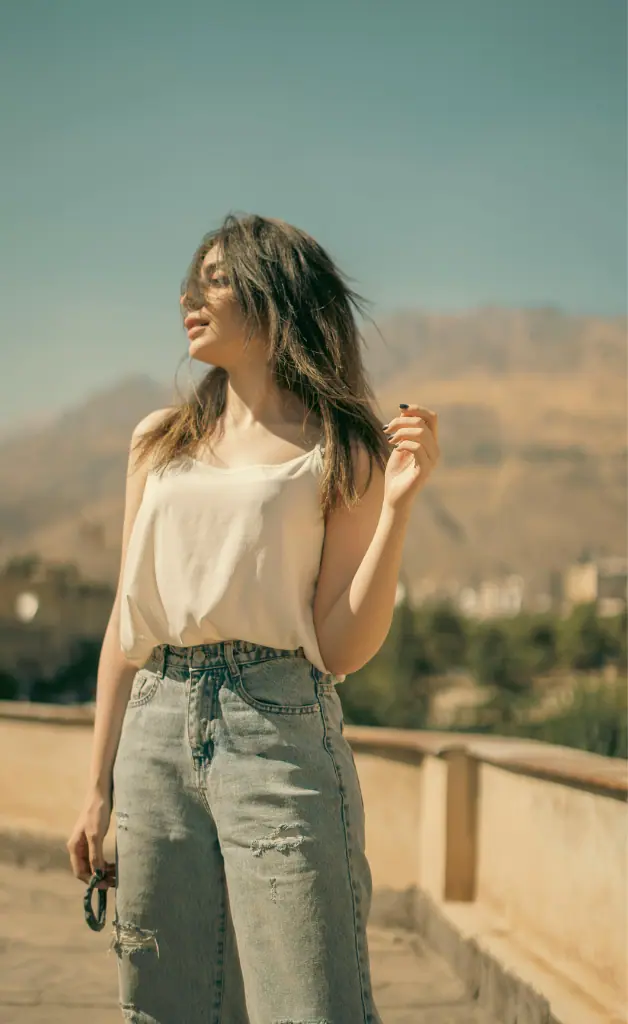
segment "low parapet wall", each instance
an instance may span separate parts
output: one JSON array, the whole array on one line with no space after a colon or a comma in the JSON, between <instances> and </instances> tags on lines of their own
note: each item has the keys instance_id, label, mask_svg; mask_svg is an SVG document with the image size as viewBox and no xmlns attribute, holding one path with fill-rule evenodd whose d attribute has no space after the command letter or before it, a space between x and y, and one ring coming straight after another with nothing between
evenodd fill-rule
<instances>
[{"instance_id":1,"label":"low parapet wall","mask_svg":"<svg viewBox=\"0 0 628 1024\"><path fill-rule=\"evenodd\" d=\"M367 810L367 847L376 887L402 891L413 885L445 911L449 918L476 938L489 931L503 942L505 936L527 962L538 961L534 981L544 985L544 969L555 978L556 990L579 989L573 1000L591 1004L568 1017L556 1010L557 1019L591 1021L626 1021L628 942L628 816L626 812L628 773L626 762L540 742L498 737L348 727L345 732L355 754Z\"/></svg>"},{"instance_id":2,"label":"low parapet wall","mask_svg":"<svg viewBox=\"0 0 628 1024\"><path fill-rule=\"evenodd\" d=\"M368 854L376 894L417 894L423 902L414 919L425 917L425 899L442 913L444 922L507 959L517 945L521 965L538 962L537 987L546 988L554 1019L572 1024L625 1021L628 893L627 882L628 846L628 776L626 762L539 742L494 737L347 726L345 732L354 752L366 808ZM63 848L83 799L90 755L93 709L0 702L0 844L14 851L45 848L47 838L63 861ZM574 991L574 1011L565 992ZM590 1012L582 1011L582 999L589 1000Z\"/></svg>"}]
</instances>

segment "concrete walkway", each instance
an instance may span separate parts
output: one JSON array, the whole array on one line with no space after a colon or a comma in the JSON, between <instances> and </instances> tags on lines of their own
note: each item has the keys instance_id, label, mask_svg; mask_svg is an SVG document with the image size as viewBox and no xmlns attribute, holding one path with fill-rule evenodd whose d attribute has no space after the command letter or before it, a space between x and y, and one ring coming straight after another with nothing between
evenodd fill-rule
<instances>
[{"instance_id":1,"label":"concrete walkway","mask_svg":"<svg viewBox=\"0 0 628 1024\"><path fill-rule=\"evenodd\" d=\"M108 922L102 933L91 933L83 920L81 898L85 887L68 872L53 870L40 871L0 863L0 1024L101 1024L120 1024L122 1017L117 1007L117 986L115 953L106 954L110 939L111 900L108 905ZM373 927L369 933L376 1002L384 1024L496 1024L466 996L463 987L446 963L427 949L420 940L407 932Z\"/></svg>"}]
</instances>

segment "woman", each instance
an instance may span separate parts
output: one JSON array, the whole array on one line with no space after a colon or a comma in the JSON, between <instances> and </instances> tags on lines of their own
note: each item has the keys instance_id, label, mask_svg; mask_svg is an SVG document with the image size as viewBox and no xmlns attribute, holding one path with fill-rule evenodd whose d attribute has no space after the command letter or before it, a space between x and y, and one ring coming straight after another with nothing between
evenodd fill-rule
<instances>
[{"instance_id":1,"label":"woman","mask_svg":"<svg viewBox=\"0 0 628 1024\"><path fill-rule=\"evenodd\" d=\"M199 245L180 298L192 357L211 366L192 399L143 418L132 435L129 457L120 579L100 658L91 771L85 804L68 843L74 875L86 882L97 868L108 871L104 885L116 886L113 947L117 953L120 999L124 1020L154 1024L378 1024L372 996L366 935L372 881L364 850L364 812L353 757L344 735L336 684L368 662L381 647L391 622L403 544L412 503L439 458L436 414L406 403L383 431L363 366L353 309L361 304L325 251L309 235L277 219L231 215ZM105 865L102 846L116 798L116 864Z\"/></svg>"}]
</instances>

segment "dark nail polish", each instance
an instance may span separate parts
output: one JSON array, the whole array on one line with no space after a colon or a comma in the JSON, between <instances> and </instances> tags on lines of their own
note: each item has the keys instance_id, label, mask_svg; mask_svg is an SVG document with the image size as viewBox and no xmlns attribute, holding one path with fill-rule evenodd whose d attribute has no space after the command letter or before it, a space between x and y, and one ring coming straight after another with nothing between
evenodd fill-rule
<instances>
[{"instance_id":1,"label":"dark nail polish","mask_svg":"<svg viewBox=\"0 0 628 1024\"><path fill-rule=\"evenodd\" d=\"M382 428L385 430L388 426L389 425L388 423L384 423L383 425L382 423Z\"/></svg>"},{"instance_id":2,"label":"dark nail polish","mask_svg":"<svg viewBox=\"0 0 628 1024\"><path fill-rule=\"evenodd\" d=\"M386 433L385 436L390 439L391 438L394 436L393 433Z\"/></svg>"},{"instance_id":3,"label":"dark nail polish","mask_svg":"<svg viewBox=\"0 0 628 1024\"><path fill-rule=\"evenodd\" d=\"M410 405L406 404L400 403L399 408L404 409L408 409Z\"/></svg>"}]
</instances>

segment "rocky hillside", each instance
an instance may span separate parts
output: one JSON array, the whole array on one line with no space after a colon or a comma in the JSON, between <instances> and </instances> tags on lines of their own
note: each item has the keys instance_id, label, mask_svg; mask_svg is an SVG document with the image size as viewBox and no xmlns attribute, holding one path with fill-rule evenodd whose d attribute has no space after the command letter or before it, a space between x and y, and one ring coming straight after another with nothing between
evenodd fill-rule
<instances>
[{"instance_id":1,"label":"rocky hillside","mask_svg":"<svg viewBox=\"0 0 628 1024\"><path fill-rule=\"evenodd\" d=\"M626 320L568 316L556 310L510 310L487 308L463 314L401 313L379 325L383 338L371 327L365 328L365 355L384 420L393 415L399 402L420 401L439 410L443 459L437 475L418 499L406 549L405 567L409 577L466 583L505 572L520 572L533 590L545 590L549 570L563 568L585 548L605 554L626 552ZM134 376L69 410L52 425L0 443L0 555L36 550L46 558L75 560L88 576L115 580L118 570L126 459L131 429L146 412L173 401L173 386Z\"/></svg>"}]
</instances>

